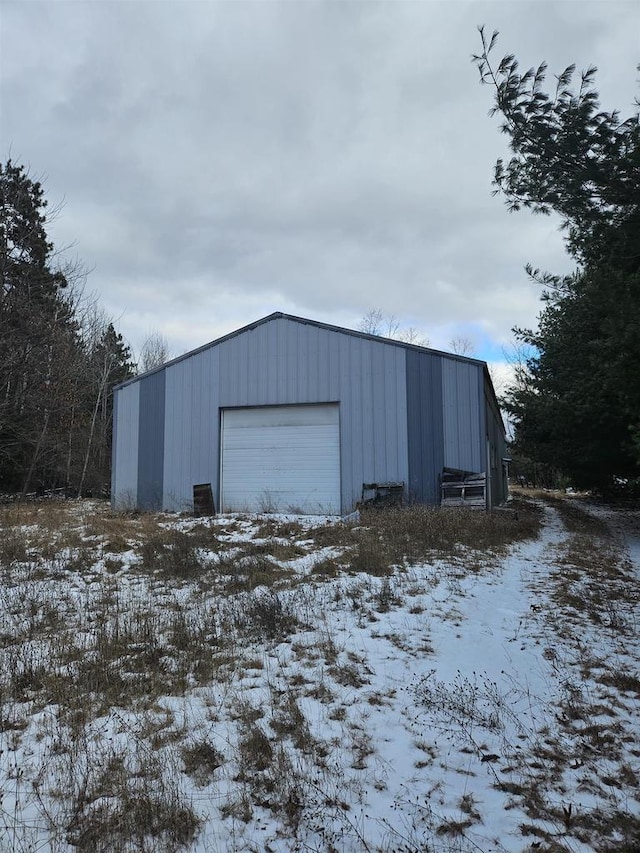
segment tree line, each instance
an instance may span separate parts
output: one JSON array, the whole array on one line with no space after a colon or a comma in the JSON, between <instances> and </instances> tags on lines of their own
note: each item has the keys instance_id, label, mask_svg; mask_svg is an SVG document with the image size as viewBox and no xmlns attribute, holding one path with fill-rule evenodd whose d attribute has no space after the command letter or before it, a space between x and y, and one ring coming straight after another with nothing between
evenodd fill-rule
<instances>
[{"instance_id":1,"label":"tree line","mask_svg":"<svg viewBox=\"0 0 640 853\"><path fill-rule=\"evenodd\" d=\"M515 383L502 400L515 423L514 451L521 467L537 468L548 482L562 477L575 486L610 493L621 487L639 486L640 464L640 111L622 119L618 111L602 111L595 85L596 67L583 72L574 86L575 66L571 65L558 75L550 91L545 88L547 64L521 72L516 58L511 53L495 64L492 57L498 33L489 38L481 27L482 52L473 57L483 83L494 88L493 114L501 115L501 130L508 138L512 156L495 164L494 185L512 211L526 209L541 215L555 212L561 217L566 249L576 266L573 274L560 276L528 266L528 273L542 288L542 308L537 329L514 329L517 341L529 354L517 367Z\"/></svg>"},{"instance_id":2,"label":"tree line","mask_svg":"<svg viewBox=\"0 0 640 853\"><path fill-rule=\"evenodd\" d=\"M46 235L48 206L41 183L31 178L25 168L10 161L0 165L0 271L2 286L0 293L0 493L23 493L58 488L77 494L107 494L110 480L114 384L130 379L138 371L131 350L96 301L84 293L85 274L79 263L64 261ZM164 340L157 333L150 338L142 359L143 369L149 369L167 358Z\"/></svg>"}]
</instances>

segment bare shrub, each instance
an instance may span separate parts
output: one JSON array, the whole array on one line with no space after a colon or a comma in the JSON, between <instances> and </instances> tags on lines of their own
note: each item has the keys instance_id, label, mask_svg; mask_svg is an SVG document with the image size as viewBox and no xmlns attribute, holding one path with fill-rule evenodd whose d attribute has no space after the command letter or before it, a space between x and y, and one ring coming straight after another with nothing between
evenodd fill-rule
<instances>
[{"instance_id":1,"label":"bare shrub","mask_svg":"<svg viewBox=\"0 0 640 853\"><path fill-rule=\"evenodd\" d=\"M243 619L244 625L250 633L261 635L273 640L283 640L296 631L300 624L293 605L290 600L275 592L269 591L261 594L253 593L246 597L242 603Z\"/></svg>"},{"instance_id":2,"label":"bare shrub","mask_svg":"<svg viewBox=\"0 0 640 853\"><path fill-rule=\"evenodd\" d=\"M92 804L94 808L86 808L76 816L67 828L66 836L70 844L82 853L111 853L115 850L135 849L139 850L176 851L186 846L195 837L200 821L190 805L176 796L136 790L135 784L126 787L119 798Z\"/></svg>"},{"instance_id":3,"label":"bare shrub","mask_svg":"<svg viewBox=\"0 0 640 853\"><path fill-rule=\"evenodd\" d=\"M274 519L261 519L255 534L255 538L266 539L272 539L276 538L285 539L293 539L303 534L304 530L299 521L281 521Z\"/></svg>"},{"instance_id":4,"label":"bare shrub","mask_svg":"<svg viewBox=\"0 0 640 853\"><path fill-rule=\"evenodd\" d=\"M201 555L189 535L177 530L166 531L159 529L152 534L146 537L141 547L141 566L143 570L150 573L162 575L169 579L190 580L200 577L207 568Z\"/></svg>"},{"instance_id":5,"label":"bare shrub","mask_svg":"<svg viewBox=\"0 0 640 853\"><path fill-rule=\"evenodd\" d=\"M311 752L315 744L306 719L299 705L296 697L292 691L287 691L282 695L274 695L276 707L270 722L271 727L277 735L279 739L288 738L297 749L307 753Z\"/></svg>"},{"instance_id":6,"label":"bare shrub","mask_svg":"<svg viewBox=\"0 0 640 853\"><path fill-rule=\"evenodd\" d=\"M271 587L280 577L285 577L287 573L275 562L263 553L258 552L234 558L224 569L224 574L231 578L227 587L230 592L249 591L261 586Z\"/></svg>"},{"instance_id":7,"label":"bare shrub","mask_svg":"<svg viewBox=\"0 0 640 853\"><path fill-rule=\"evenodd\" d=\"M273 749L270 741L262 728L256 721L245 726L239 744L239 754L238 759L240 771L240 778L248 779L256 772L262 772L270 768L274 755Z\"/></svg>"},{"instance_id":8,"label":"bare shrub","mask_svg":"<svg viewBox=\"0 0 640 853\"><path fill-rule=\"evenodd\" d=\"M513 715L510 710L508 697L500 691L496 683L485 677L479 677L474 673L471 678L458 673L452 683L447 683L429 676L422 679L415 689L415 693L418 703L431 712L444 730L452 730L455 724L461 730L463 740L476 725L490 731L503 731L507 719L514 720Z\"/></svg>"},{"instance_id":9,"label":"bare shrub","mask_svg":"<svg viewBox=\"0 0 640 853\"><path fill-rule=\"evenodd\" d=\"M94 726L86 723L71 729L59 719L48 733L48 754L34 783L36 792L49 825L50 837L69 844L82 853L104 853L129 850L155 850L173 853L184 847L195 838L201 821L181 793L174 769L148 749L136 730L131 731L127 742L106 741Z\"/></svg>"},{"instance_id":10,"label":"bare shrub","mask_svg":"<svg viewBox=\"0 0 640 853\"><path fill-rule=\"evenodd\" d=\"M6 571L10 570L16 563L20 563L26 561L28 554L28 538L24 531L14 528L2 529L0 537L0 568Z\"/></svg>"},{"instance_id":11,"label":"bare shrub","mask_svg":"<svg viewBox=\"0 0 640 853\"><path fill-rule=\"evenodd\" d=\"M401 601L400 597L396 594L395 589L388 577L384 577L377 592L375 597L376 603L376 609L380 612L387 612L393 607L399 605Z\"/></svg>"},{"instance_id":12,"label":"bare shrub","mask_svg":"<svg viewBox=\"0 0 640 853\"><path fill-rule=\"evenodd\" d=\"M210 782L216 770L225 763L225 757L207 740L202 740L182 747L181 754L184 765L184 771L195 780L198 785L203 786Z\"/></svg>"},{"instance_id":13,"label":"bare shrub","mask_svg":"<svg viewBox=\"0 0 640 853\"><path fill-rule=\"evenodd\" d=\"M374 526L373 529L358 530L355 548L350 557L348 567L352 572L361 572L376 576L387 575L393 573L392 554L384 537Z\"/></svg>"},{"instance_id":14,"label":"bare shrub","mask_svg":"<svg viewBox=\"0 0 640 853\"><path fill-rule=\"evenodd\" d=\"M314 562L311 572L315 577L328 579L335 578L339 573L342 567L340 562L338 559L331 557L326 557Z\"/></svg>"}]
</instances>

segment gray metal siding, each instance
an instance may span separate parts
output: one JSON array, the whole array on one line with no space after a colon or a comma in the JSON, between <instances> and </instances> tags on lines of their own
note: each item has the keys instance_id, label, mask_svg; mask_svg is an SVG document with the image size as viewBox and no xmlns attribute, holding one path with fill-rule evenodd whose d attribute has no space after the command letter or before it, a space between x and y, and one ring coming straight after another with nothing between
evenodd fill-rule
<instances>
[{"instance_id":1,"label":"gray metal siding","mask_svg":"<svg viewBox=\"0 0 640 853\"><path fill-rule=\"evenodd\" d=\"M442 358L444 448L444 466L476 472L484 472L486 463L486 450L483 385L482 375L483 369L481 364Z\"/></svg>"},{"instance_id":2,"label":"gray metal siding","mask_svg":"<svg viewBox=\"0 0 640 853\"><path fill-rule=\"evenodd\" d=\"M136 383L124 387L115 392L113 429L112 482L112 505L119 510L137 506L138 468L139 404L140 384Z\"/></svg>"},{"instance_id":3,"label":"gray metal siding","mask_svg":"<svg viewBox=\"0 0 640 853\"><path fill-rule=\"evenodd\" d=\"M178 362L166 369L165 424L165 448L163 478L163 505L166 509L180 511L192 508L193 485L211 482L217 507L217 491L219 460L219 353L217 347L196 354L190 359ZM228 380L240 377L231 375Z\"/></svg>"},{"instance_id":4,"label":"gray metal siding","mask_svg":"<svg viewBox=\"0 0 640 853\"><path fill-rule=\"evenodd\" d=\"M409 496L412 500L433 504L439 503L439 479L444 463L444 432L443 407L442 357L407 349L406 357L409 475Z\"/></svg>"},{"instance_id":5,"label":"gray metal siding","mask_svg":"<svg viewBox=\"0 0 640 853\"><path fill-rule=\"evenodd\" d=\"M165 402L165 370L141 378L139 385L140 390L138 447L138 485L137 494L138 506L142 509L158 509L162 507L163 485Z\"/></svg>"},{"instance_id":6,"label":"gray metal siding","mask_svg":"<svg viewBox=\"0 0 640 853\"><path fill-rule=\"evenodd\" d=\"M248 406L339 402L340 410L342 511L349 511L360 497L363 481L408 481L407 410L405 352L404 348L279 317L214 345L166 368L164 507L179 510L191 504L193 484L211 482L216 503L219 497L219 438L220 408Z\"/></svg>"},{"instance_id":7,"label":"gray metal siding","mask_svg":"<svg viewBox=\"0 0 640 853\"><path fill-rule=\"evenodd\" d=\"M118 407L118 394L113 394L112 411L112 435L111 458L111 476L110 489L112 507L115 503L116 485L116 457L117 435Z\"/></svg>"}]
</instances>

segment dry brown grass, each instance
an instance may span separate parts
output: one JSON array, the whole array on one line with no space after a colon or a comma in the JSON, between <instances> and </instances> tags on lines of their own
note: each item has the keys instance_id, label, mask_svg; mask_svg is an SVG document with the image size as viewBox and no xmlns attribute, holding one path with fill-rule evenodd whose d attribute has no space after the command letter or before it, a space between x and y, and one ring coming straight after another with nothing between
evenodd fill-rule
<instances>
[{"instance_id":1,"label":"dry brown grass","mask_svg":"<svg viewBox=\"0 0 640 853\"><path fill-rule=\"evenodd\" d=\"M601 684L615 688L619 693L631 693L640 699L640 674L635 672L623 672L614 670L603 672L597 675L597 679Z\"/></svg>"},{"instance_id":2,"label":"dry brown grass","mask_svg":"<svg viewBox=\"0 0 640 853\"><path fill-rule=\"evenodd\" d=\"M622 559L617 545L606 526L602 530L602 523L575 507L568 507L571 533L559 548L556 563L558 568L552 573L553 585L553 598L558 607L574 619L587 618L594 624L622 636L632 633L637 629L635 607L640 601L640 589L631 567L626 560Z\"/></svg>"},{"instance_id":3,"label":"dry brown grass","mask_svg":"<svg viewBox=\"0 0 640 853\"><path fill-rule=\"evenodd\" d=\"M0 696L19 702L29 701L41 709L51 702L66 706L81 708L91 717L115 706L126 707L150 706L160 695L181 695L188 685L209 684L216 672L223 649L212 617L180 607L166 613L138 601L117 596L106 582L98 595L87 604L87 612L70 624L67 617L68 603L49 597L51 593L33 598L21 614L17 609L12 622L13 630L0 636Z\"/></svg>"},{"instance_id":4,"label":"dry brown grass","mask_svg":"<svg viewBox=\"0 0 640 853\"><path fill-rule=\"evenodd\" d=\"M529 502L521 501L491 512L461 508L443 508L418 505L407 507L362 510L358 527L340 522L311 529L310 533L318 546L344 549L348 570L384 576L392 572L394 566L401 566L406 562L416 562L428 560L436 556L450 556L458 554L461 549L470 549L483 554L500 554L512 543L538 535L541 522L541 510Z\"/></svg>"},{"instance_id":5,"label":"dry brown grass","mask_svg":"<svg viewBox=\"0 0 640 853\"><path fill-rule=\"evenodd\" d=\"M205 786L211 781L217 769L225 763L225 757L214 745L207 740L203 739L191 744L185 745L181 748L181 755L184 765L184 772L193 778L199 786Z\"/></svg>"},{"instance_id":6,"label":"dry brown grass","mask_svg":"<svg viewBox=\"0 0 640 853\"><path fill-rule=\"evenodd\" d=\"M298 521L292 520L283 521L274 519L262 519L259 524L255 534L255 538L264 539L280 539L293 540L301 538L304 533L304 528Z\"/></svg>"},{"instance_id":7,"label":"dry brown grass","mask_svg":"<svg viewBox=\"0 0 640 853\"><path fill-rule=\"evenodd\" d=\"M118 513L101 503L48 502L43 504L8 505L0 508L0 528L3 532L0 548L0 566L6 570L27 559L31 550L48 559L56 559L64 566L81 572L90 568L96 554L112 559L133 548L139 555L139 569L147 574L177 581L199 579L208 583L207 575L212 566L211 556L218 555L218 573L237 580L231 584L238 591L275 583L279 577L287 578L287 568L275 565L290 562L308 553L313 546L330 546L344 552L344 560L333 556L317 566L315 574L334 575L342 562L349 571L385 575L406 561L424 560L437 553L453 554L461 547L484 551L499 551L516 540L537 535L539 521L535 508L524 503L490 513L453 508L444 509L421 506L363 511L358 527L342 522L320 526L308 531L297 521L261 520L254 537L266 541L243 543L240 547L234 546L234 558L225 556L230 546L224 543L223 533L242 523L239 519L217 526L202 522L178 531L167 525L168 516L149 513Z\"/></svg>"},{"instance_id":8,"label":"dry brown grass","mask_svg":"<svg viewBox=\"0 0 640 853\"><path fill-rule=\"evenodd\" d=\"M587 508L582 505L584 500L566 496L559 498L552 495L546 495L545 498L558 512L567 531L572 534L581 533L607 540L611 539L611 531L605 522L589 513Z\"/></svg>"},{"instance_id":9,"label":"dry brown grass","mask_svg":"<svg viewBox=\"0 0 640 853\"><path fill-rule=\"evenodd\" d=\"M162 850L168 853L176 853L194 839L201 822L191 805L181 793L178 777L145 745L141 730L130 730L127 744L114 740L108 743L95 738L95 732L83 717L77 716L74 720L59 718L54 724L54 736L47 758L34 781L34 787L39 801L48 803L44 815L49 825L52 849L69 845L82 853L106 853L129 850Z\"/></svg>"},{"instance_id":10,"label":"dry brown grass","mask_svg":"<svg viewBox=\"0 0 640 853\"><path fill-rule=\"evenodd\" d=\"M77 524L77 502L51 499L53 500L29 501L18 501L8 504L0 504L0 523L1 527L22 526L31 526L48 531L55 531L68 526L70 523Z\"/></svg>"},{"instance_id":11,"label":"dry brown grass","mask_svg":"<svg viewBox=\"0 0 640 853\"><path fill-rule=\"evenodd\" d=\"M492 550L499 551L519 540L537 536L540 528L540 513L532 504L522 503L506 509L500 509L490 512L460 508L444 508L416 506L363 513L362 522L378 533L381 539L391 550L395 558L422 559L435 552L450 554L461 546L482 551Z\"/></svg>"},{"instance_id":12,"label":"dry brown grass","mask_svg":"<svg viewBox=\"0 0 640 853\"><path fill-rule=\"evenodd\" d=\"M269 555L263 552L254 553L250 547L247 552L244 548L230 556L222 554L215 566L216 573L223 583L224 590L229 594L254 591L258 587L272 587L278 584L283 585L292 578L293 572L277 562Z\"/></svg>"}]
</instances>

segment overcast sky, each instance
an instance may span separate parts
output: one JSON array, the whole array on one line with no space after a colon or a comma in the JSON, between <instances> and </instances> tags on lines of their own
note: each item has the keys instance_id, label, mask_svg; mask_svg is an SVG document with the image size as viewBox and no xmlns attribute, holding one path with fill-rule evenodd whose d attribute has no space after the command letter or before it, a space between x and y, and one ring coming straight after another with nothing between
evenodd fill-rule
<instances>
[{"instance_id":1,"label":"overcast sky","mask_svg":"<svg viewBox=\"0 0 640 853\"><path fill-rule=\"evenodd\" d=\"M493 162L506 151L496 118L489 118L492 90L481 86L470 56L480 48L477 24L501 31L497 54L515 52L523 69L547 59L550 77L574 61L580 69L595 63L603 107L632 114L640 59L640 2L569 0L522 2L264 2L48 0L0 1L0 156L28 166L32 176L43 179L50 205L65 204L49 232L57 246L66 246L91 270L87 284L136 351L151 330L161 331L175 356L276 310L350 327L374 307L419 330L435 348L446 348L454 335L473 338L477 356L498 361L515 325L534 325L540 306L538 289L522 270L526 262L558 273L569 268L555 219L508 213L502 200L491 195Z\"/></svg>"}]
</instances>

